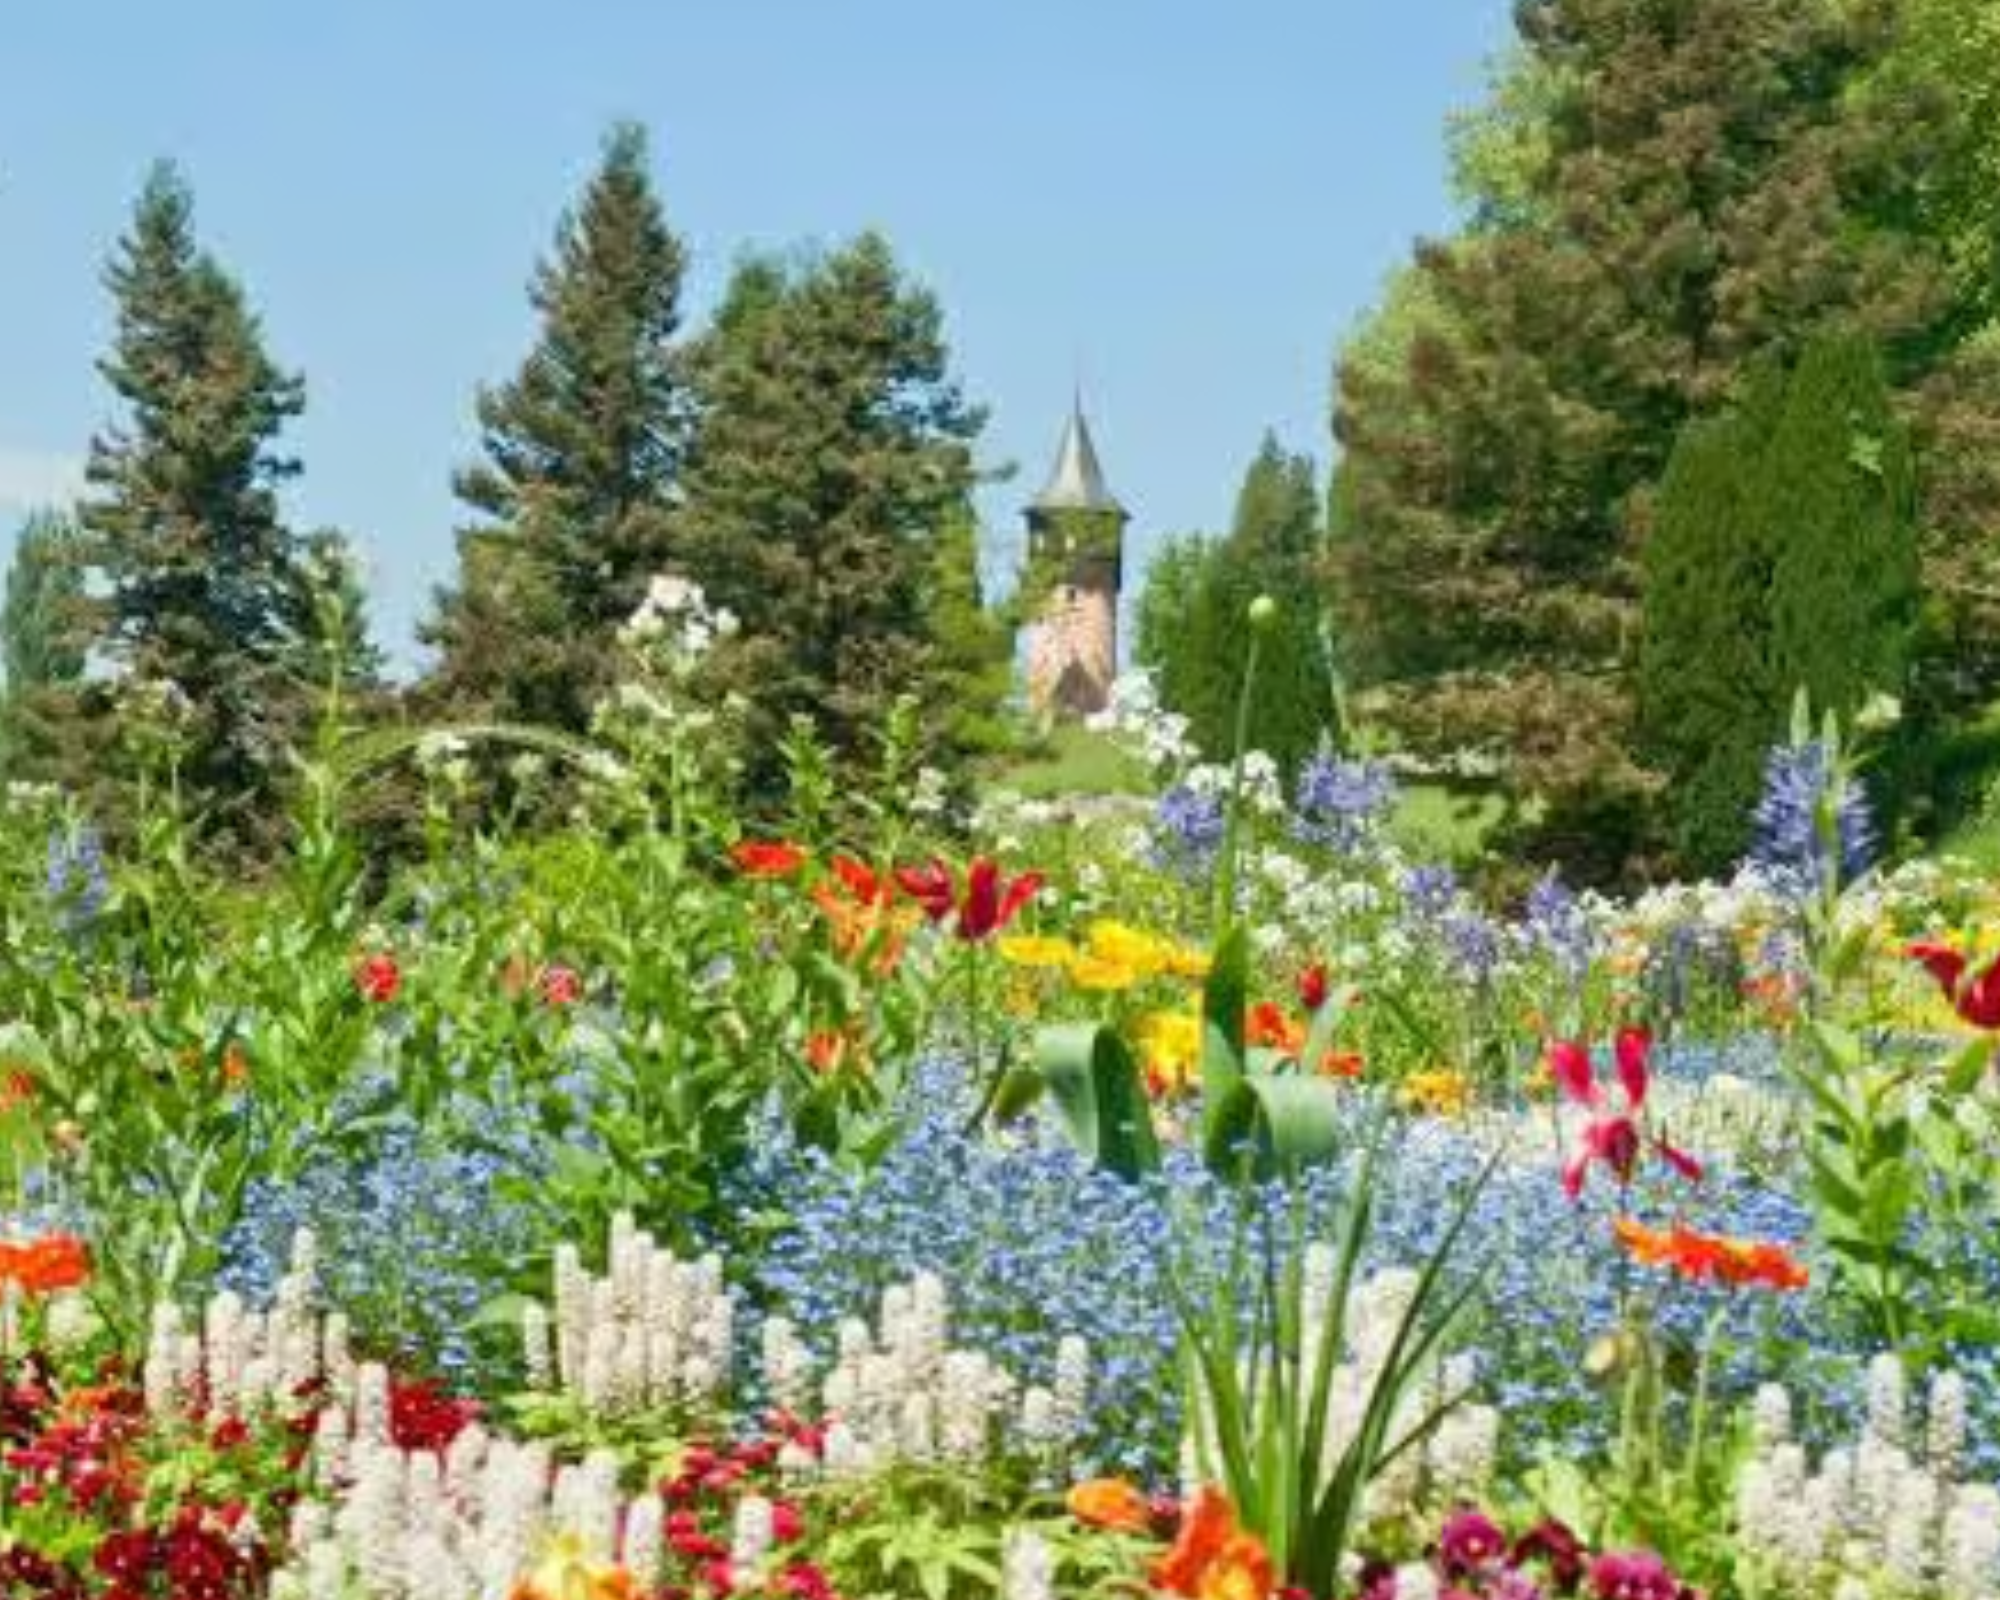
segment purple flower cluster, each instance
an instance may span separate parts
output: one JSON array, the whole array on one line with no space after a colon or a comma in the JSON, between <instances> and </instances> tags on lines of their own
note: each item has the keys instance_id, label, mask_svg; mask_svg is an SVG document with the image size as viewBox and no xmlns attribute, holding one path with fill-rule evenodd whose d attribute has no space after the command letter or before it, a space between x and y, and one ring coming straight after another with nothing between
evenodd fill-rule
<instances>
[{"instance_id":1,"label":"purple flower cluster","mask_svg":"<svg viewBox=\"0 0 2000 1600\"><path fill-rule=\"evenodd\" d=\"M1397 788L1393 775L1382 765L1364 760L1346 760L1323 754L1308 760L1299 772L1295 790L1293 832L1300 840L1350 855L1366 845L1396 798Z\"/></svg>"},{"instance_id":2,"label":"purple flower cluster","mask_svg":"<svg viewBox=\"0 0 2000 1600\"><path fill-rule=\"evenodd\" d=\"M1876 854L1876 832L1866 792L1857 779L1836 770L1832 752L1823 740L1777 746L1767 756L1763 791L1753 817L1753 839L1746 862L1783 890L1803 898L1824 891L1833 875L1836 887L1864 874ZM1822 813L1830 799L1833 804L1833 838L1822 837Z\"/></svg>"}]
</instances>

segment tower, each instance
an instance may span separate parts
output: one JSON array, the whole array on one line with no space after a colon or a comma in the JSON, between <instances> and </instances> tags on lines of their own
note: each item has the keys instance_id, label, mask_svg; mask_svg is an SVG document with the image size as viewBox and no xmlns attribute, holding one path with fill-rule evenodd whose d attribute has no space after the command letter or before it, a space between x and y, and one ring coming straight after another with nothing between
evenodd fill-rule
<instances>
[{"instance_id":1,"label":"tower","mask_svg":"<svg viewBox=\"0 0 2000 1600\"><path fill-rule=\"evenodd\" d=\"M1128 514L1108 489L1078 396L1074 403L1050 477L1025 512L1029 536L1029 582L1039 602L1029 630L1027 673L1029 706L1037 715L1077 718L1104 708L1116 669L1117 612L1122 575L1122 537Z\"/></svg>"}]
</instances>

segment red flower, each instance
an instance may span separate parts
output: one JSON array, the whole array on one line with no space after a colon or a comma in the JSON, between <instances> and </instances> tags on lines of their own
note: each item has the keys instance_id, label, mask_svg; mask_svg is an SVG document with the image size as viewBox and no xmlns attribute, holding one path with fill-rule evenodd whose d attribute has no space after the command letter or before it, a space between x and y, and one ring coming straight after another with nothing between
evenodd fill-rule
<instances>
[{"instance_id":1,"label":"red flower","mask_svg":"<svg viewBox=\"0 0 2000 1600\"><path fill-rule=\"evenodd\" d=\"M53 1233L25 1243L0 1242L0 1282L12 1282L28 1294L40 1294L79 1286L88 1281L90 1274L90 1260L88 1248L81 1239L66 1233Z\"/></svg>"},{"instance_id":2,"label":"red flower","mask_svg":"<svg viewBox=\"0 0 2000 1600\"><path fill-rule=\"evenodd\" d=\"M562 964L550 964L541 974L539 986L543 1002L552 1007L565 1007L576 1003L583 997L583 981L574 969Z\"/></svg>"},{"instance_id":3,"label":"red flower","mask_svg":"<svg viewBox=\"0 0 2000 1600\"><path fill-rule=\"evenodd\" d=\"M1968 977L1968 960L1963 953L1937 941L1917 941L1907 946L1907 954L1926 968L1938 983L1960 1017L1975 1027L1987 1030L2000 1029L2000 960L1993 961Z\"/></svg>"},{"instance_id":4,"label":"red flower","mask_svg":"<svg viewBox=\"0 0 2000 1600\"><path fill-rule=\"evenodd\" d=\"M1668 1267L1689 1281L1718 1283L1732 1287L1765 1287L1781 1293L1804 1289L1809 1281L1808 1271L1782 1244L1742 1240L1720 1235L1703 1234L1677 1223L1666 1231L1652 1230L1629 1216L1614 1219L1614 1233L1624 1250L1643 1265Z\"/></svg>"},{"instance_id":5,"label":"red flower","mask_svg":"<svg viewBox=\"0 0 2000 1600\"><path fill-rule=\"evenodd\" d=\"M951 870L937 858L924 866L899 868L895 875L906 896L918 903L932 923L940 922L956 913L954 932L961 941L982 941L1006 926L1046 881L1043 874L1031 871L1003 881L997 862L979 856L968 866L962 897L957 891Z\"/></svg>"},{"instance_id":6,"label":"red flower","mask_svg":"<svg viewBox=\"0 0 2000 1600\"><path fill-rule=\"evenodd\" d=\"M386 1004L394 1000L399 991L402 979L400 969L392 953L378 951L370 954L359 961L354 970L355 983L362 996L371 1003Z\"/></svg>"},{"instance_id":7,"label":"red flower","mask_svg":"<svg viewBox=\"0 0 2000 1600\"><path fill-rule=\"evenodd\" d=\"M479 1414L478 1402L447 1396L435 1380L404 1381L392 1379L389 1410L391 1441L402 1450L444 1451Z\"/></svg>"},{"instance_id":8,"label":"red flower","mask_svg":"<svg viewBox=\"0 0 2000 1600\"><path fill-rule=\"evenodd\" d=\"M1564 1169L1561 1183L1572 1201L1581 1195L1590 1167L1600 1163L1609 1167L1620 1184L1629 1184L1646 1143L1687 1181L1700 1181L1703 1169L1697 1159L1661 1140L1643 1135L1639 1119L1648 1095L1650 1036L1643 1028L1621 1028L1614 1043L1615 1071L1625 1104L1622 1112L1596 1117L1585 1128L1578 1151ZM1604 1088L1598 1083L1587 1047L1574 1041L1556 1041L1549 1046L1546 1059L1552 1079L1567 1098L1581 1106L1597 1110L1605 1104Z\"/></svg>"},{"instance_id":9,"label":"red flower","mask_svg":"<svg viewBox=\"0 0 2000 1600\"><path fill-rule=\"evenodd\" d=\"M1297 987L1299 1002L1309 1012L1316 1012L1326 1003L1330 991L1329 976L1324 963L1314 963L1300 974Z\"/></svg>"},{"instance_id":10,"label":"red flower","mask_svg":"<svg viewBox=\"0 0 2000 1600\"><path fill-rule=\"evenodd\" d=\"M797 872L806 860L806 853L798 846L785 842L753 841L745 840L732 847L730 854L738 869L747 876L761 878L787 877Z\"/></svg>"}]
</instances>

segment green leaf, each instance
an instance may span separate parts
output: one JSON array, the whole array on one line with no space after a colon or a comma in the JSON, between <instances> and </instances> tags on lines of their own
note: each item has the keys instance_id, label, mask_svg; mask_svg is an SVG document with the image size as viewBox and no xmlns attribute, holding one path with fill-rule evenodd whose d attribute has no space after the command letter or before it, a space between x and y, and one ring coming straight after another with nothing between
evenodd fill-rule
<instances>
[{"instance_id":1,"label":"green leaf","mask_svg":"<svg viewBox=\"0 0 2000 1600\"><path fill-rule=\"evenodd\" d=\"M1036 1038L1034 1075L1055 1107L1063 1129L1079 1150L1105 1169L1130 1180L1159 1167L1159 1151L1141 1075L1136 1061L1120 1036L1108 1027L1088 1023L1057 1025L1041 1030Z\"/></svg>"},{"instance_id":2,"label":"green leaf","mask_svg":"<svg viewBox=\"0 0 2000 1600\"><path fill-rule=\"evenodd\" d=\"M1247 934L1240 926L1231 925L1216 944L1203 993L1201 1071L1204 1100L1205 1143L1212 1149L1216 1142L1218 1122L1227 1114L1231 1091L1244 1075L1245 1027L1249 981L1249 948Z\"/></svg>"},{"instance_id":3,"label":"green leaf","mask_svg":"<svg viewBox=\"0 0 2000 1600\"><path fill-rule=\"evenodd\" d=\"M1943 1082L1946 1092L1956 1097L1970 1094L1978 1085L1993 1059L1994 1053L1993 1041L1985 1036L1970 1041L1948 1067Z\"/></svg>"}]
</instances>

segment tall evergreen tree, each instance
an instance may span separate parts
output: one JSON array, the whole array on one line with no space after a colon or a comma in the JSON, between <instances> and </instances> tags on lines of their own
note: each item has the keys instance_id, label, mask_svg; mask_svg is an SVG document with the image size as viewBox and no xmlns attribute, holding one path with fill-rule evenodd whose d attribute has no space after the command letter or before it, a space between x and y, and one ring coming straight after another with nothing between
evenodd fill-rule
<instances>
[{"instance_id":1,"label":"tall evergreen tree","mask_svg":"<svg viewBox=\"0 0 2000 1600\"><path fill-rule=\"evenodd\" d=\"M1673 846L1683 863L1700 871L1719 870L1740 856L1768 747L1779 730L1780 705L1790 701L1773 679L1770 657L1772 531L1762 525L1759 472L1784 402L1783 371L1773 366L1753 384L1743 406L1726 415L1696 420L1682 432L1662 480L1642 553L1643 605L1637 688L1639 725L1647 758L1670 778L1666 793Z\"/></svg>"},{"instance_id":2,"label":"tall evergreen tree","mask_svg":"<svg viewBox=\"0 0 2000 1600\"><path fill-rule=\"evenodd\" d=\"M81 679L86 662L84 643L85 586L82 532L69 514L43 511L30 516L19 531L6 581L4 612L0 612L0 646L4 646L5 685L9 696L44 688L70 686Z\"/></svg>"},{"instance_id":3,"label":"tall evergreen tree","mask_svg":"<svg viewBox=\"0 0 2000 1600\"><path fill-rule=\"evenodd\" d=\"M1822 325L1853 327L1884 345L1899 383L1925 371L1953 317L1941 253L1911 225L1936 116L1928 104L1891 116L1851 91L1895 39L1881 8L1788 5L1781 0L1690 0L1671 6L1616 0L1528 0L1516 10L1540 138L1512 137L1506 192L1476 230L1418 252L1425 307L1398 369L1344 368L1338 400L1341 636L1377 690L1366 708L1420 747L1487 746L1507 758L1522 817L1539 816L1542 848L1606 869L1644 824L1649 782L1633 758L1630 675L1636 583L1635 541L1648 495L1684 422L1733 393L1747 362L1764 351L1788 358Z\"/></svg>"},{"instance_id":4,"label":"tall evergreen tree","mask_svg":"<svg viewBox=\"0 0 2000 1600\"><path fill-rule=\"evenodd\" d=\"M1321 583L1322 519L1311 458L1289 454L1268 434L1241 482L1231 533L1222 541L1185 546L1161 578L1151 578L1142 611L1142 661L1154 650L1162 704L1188 718L1190 738L1212 759L1226 760L1233 749L1237 704L1249 650L1248 608L1258 596L1269 595L1278 605L1276 622L1263 634L1257 688L1250 711L1249 743L1292 770L1332 731L1333 685L1322 625Z\"/></svg>"},{"instance_id":5,"label":"tall evergreen tree","mask_svg":"<svg viewBox=\"0 0 2000 1600\"><path fill-rule=\"evenodd\" d=\"M541 320L538 340L512 381L478 395L483 457L456 476L456 493L482 519L461 532L458 587L442 594L422 637L441 651L431 693L452 710L581 729L611 673L614 631L637 605L651 576L675 564L671 509L691 418L691 399L677 345L685 251L669 228L649 174L646 136L639 126L621 122L605 139L601 160L576 207L559 224L553 253L536 271L529 297Z\"/></svg>"},{"instance_id":6,"label":"tall evergreen tree","mask_svg":"<svg viewBox=\"0 0 2000 1600\"><path fill-rule=\"evenodd\" d=\"M1920 581L1913 509L1914 475L1906 427L1895 417L1874 348L1853 337L1817 339L1806 348L1787 387L1785 409L1771 436L1759 480L1757 522L1777 532L1772 572L1771 669L1779 686L1806 688L1816 708L1848 717L1876 693L1903 695L1917 621Z\"/></svg>"},{"instance_id":7,"label":"tall evergreen tree","mask_svg":"<svg viewBox=\"0 0 2000 1600\"><path fill-rule=\"evenodd\" d=\"M190 191L170 164L153 168L106 278L118 306L115 345L99 367L126 409L122 422L92 442L82 516L92 564L104 579L99 641L112 661L136 677L174 682L192 708L185 782L214 824L247 838L284 771L283 752L298 708L299 686L292 673L301 546L281 520L276 491L300 466L277 450L278 433L305 408L303 381L274 365L237 283L195 243Z\"/></svg>"},{"instance_id":8,"label":"tall evergreen tree","mask_svg":"<svg viewBox=\"0 0 2000 1600\"><path fill-rule=\"evenodd\" d=\"M831 254L795 268L758 260L739 269L697 362L704 410L686 472L681 531L684 569L742 622L717 671L748 699L764 744L795 714L809 715L838 750L863 748L897 695L935 684L939 665L938 615L925 602L941 536L964 523L974 477L969 445L981 422L951 378L940 310L930 293L905 282L884 239L869 233Z\"/></svg>"},{"instance_id":9,"label":"tall evergreen tree","mask_svg":"<svg viewBox=\"0 0 2000 1600\"><path fill-rule=\"evenodd\" d=\"M37 512L20 530L7 576L4 611L0 611L0 647L4 647L5 699L0 704L0 754L11 777L44 780L60 777L61 731L64 721L74 721L73 704L85 671L88 616L81 531L68 514Z\"/></svg>"},{"instance_id":10,"label":"tall evergreen tree","mask_svg":"<svg viewBox=\"0 0 2000 1600\"><path fill-rule=\"evenodd\" d=\"M939 725L935 731L939 757L951 767L1003 749L1010 736L1002 715L1013 681L1013 632L1005 614L986 603L979 563L979 527L969 504L943 522L936 539L928 588L926 626L933 650L928 687Z\"/></svg>"}]
</instances>

